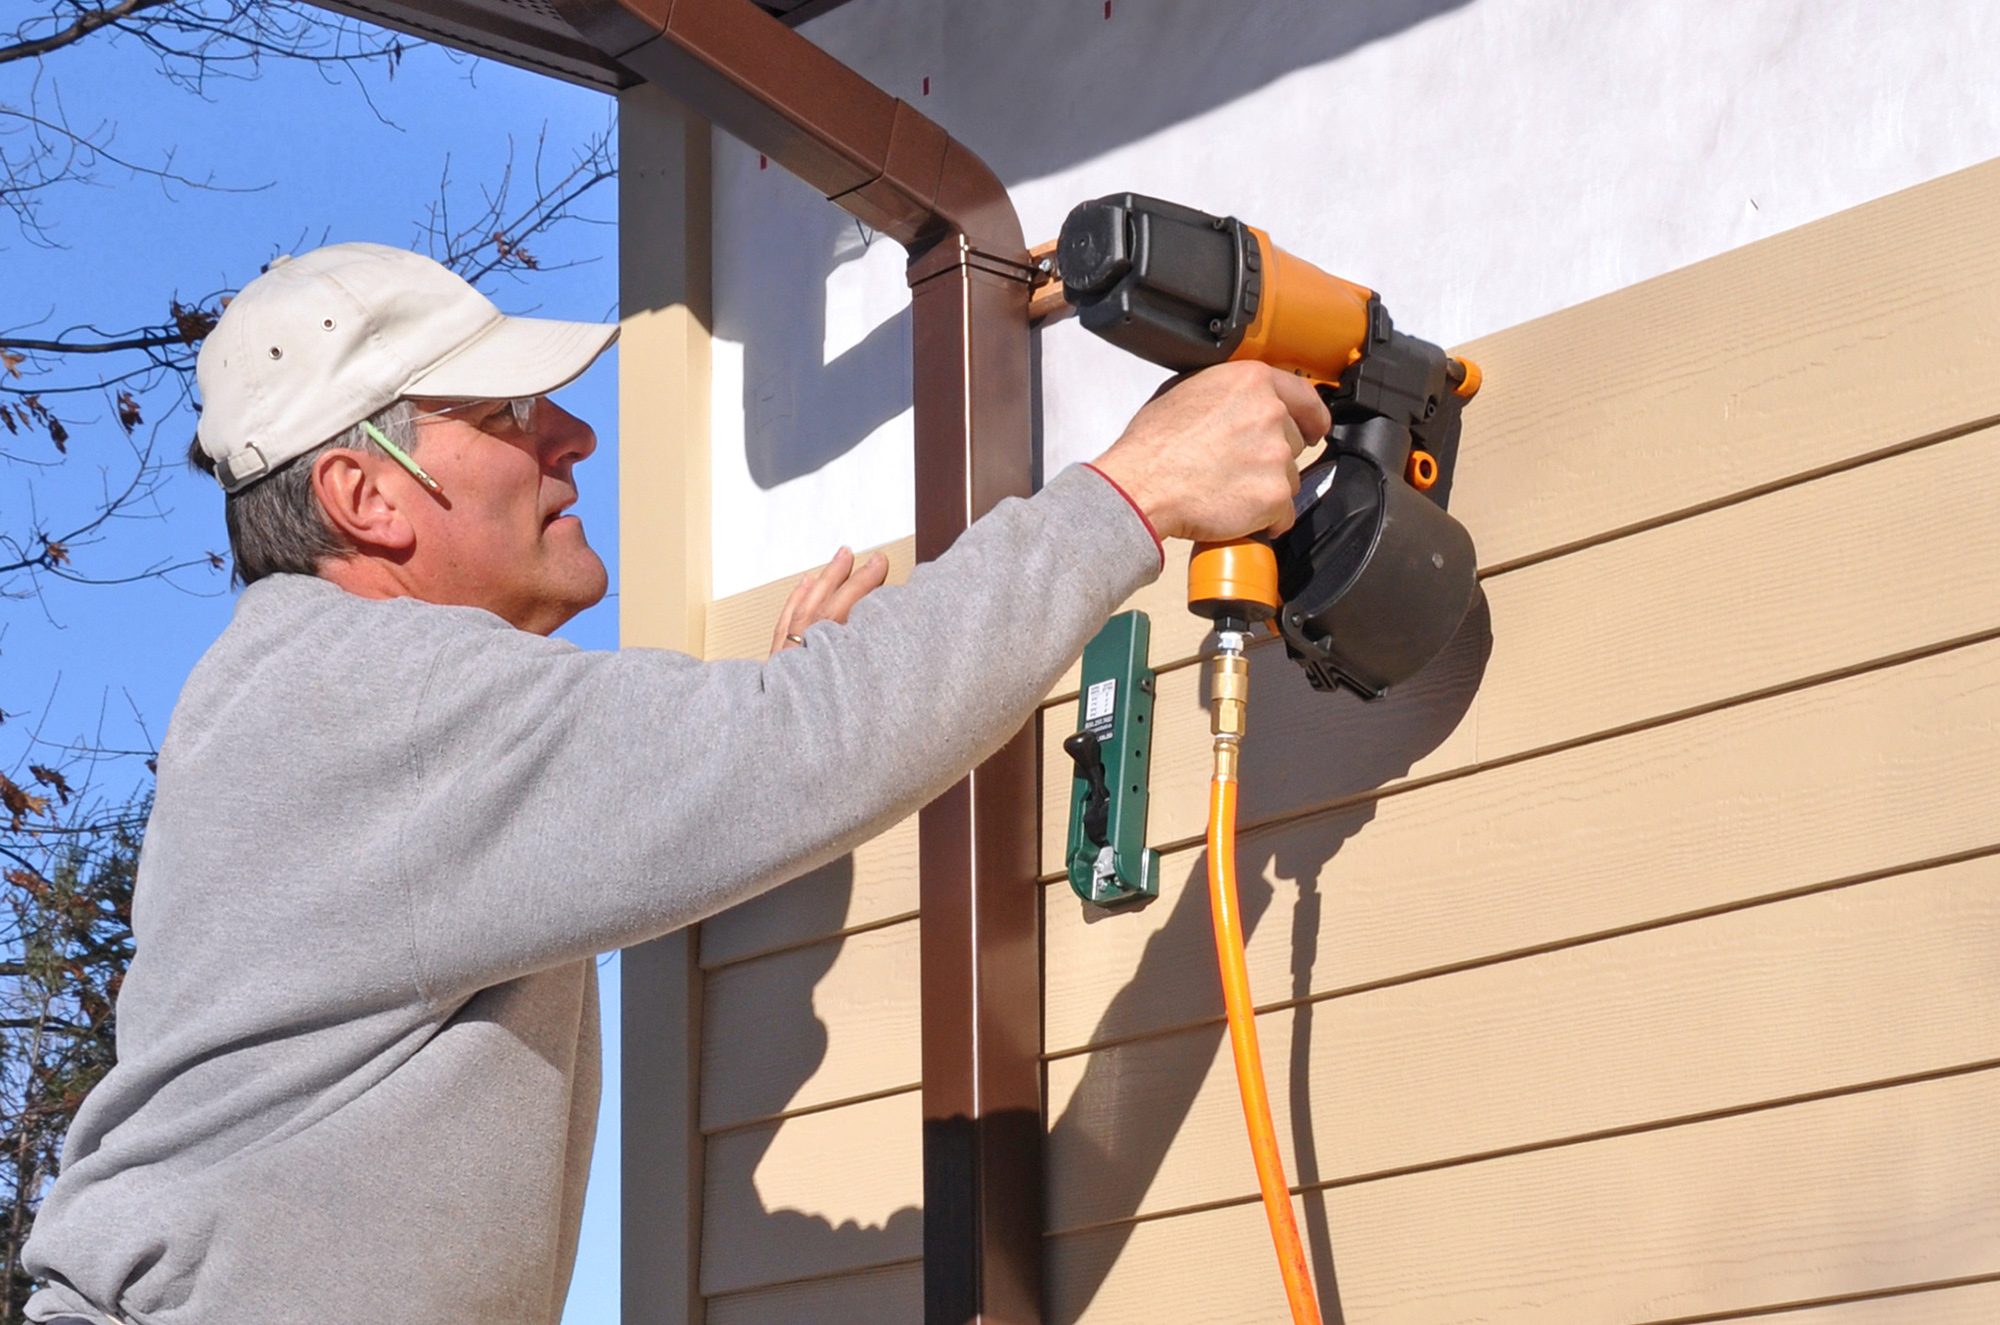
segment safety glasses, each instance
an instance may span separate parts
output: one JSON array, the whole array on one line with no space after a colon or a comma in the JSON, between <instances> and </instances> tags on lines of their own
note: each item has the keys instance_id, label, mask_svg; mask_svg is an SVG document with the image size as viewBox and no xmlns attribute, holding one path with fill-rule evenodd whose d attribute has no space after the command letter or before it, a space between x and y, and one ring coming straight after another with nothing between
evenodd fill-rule
<instances>
[{"instance_id":1,"label":"safety glasses","mask_svg":"<svg viewBox=\"0 0 2000 1325\"><path fill-rule=\"evenodd\" d=\"M416 414L412 422L454 417L468 411L485 408L492 411L491 416L478 419L474 424L483 430L504 412L518 432L530 437L535 434L540 418L543 396L495 400L468 400L456 402ZM418 464L416 460L372 423L364 421L360 426L380 448L408 472L418 483L435 496L443 497L442 486Z\"/></svg>"}]
</instances>

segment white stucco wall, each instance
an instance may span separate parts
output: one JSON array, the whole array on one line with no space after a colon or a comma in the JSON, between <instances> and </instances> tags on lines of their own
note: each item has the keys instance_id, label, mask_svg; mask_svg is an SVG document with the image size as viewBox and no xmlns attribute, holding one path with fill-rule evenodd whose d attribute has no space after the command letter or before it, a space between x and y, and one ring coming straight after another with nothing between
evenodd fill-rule
<instances>
[{"instance_id":1,"label":"white stucco wall","mask_svg":"<svg viewBox=\"0 0 2000 1325\"><path fill-rule=\"evenodd\" d=\"M1986 0L1932 0L1886 8L1856 0L1257 0L1114 0L1107 19L1103 0L855 0L806 25L807 34L981 152L1009 185L1031 243L1052 237L1075 202L1127 188L1246 218L1298 254L1380 291L1401 328L1448 345L1560 308L2000 154L1999 7ZM738 143L719 135L715 160L714 594L724 596L820 562L841 542L865 547L912 530L909 332L901 252ZM1160 378L1160 371L1102 345L1070 323L1043 336L1045 472L1102 451Z\"/></svg>"}]
</instances>

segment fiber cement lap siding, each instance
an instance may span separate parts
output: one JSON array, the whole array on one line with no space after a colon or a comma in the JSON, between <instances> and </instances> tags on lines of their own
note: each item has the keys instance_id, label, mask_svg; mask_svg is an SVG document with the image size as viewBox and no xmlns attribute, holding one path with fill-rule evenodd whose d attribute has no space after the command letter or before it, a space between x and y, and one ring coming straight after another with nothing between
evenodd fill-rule
<instances>
[{"instance_id":1,"label":"fiber cement lap siding","mask_svg":"<svg viewBox=\"0 0 2000 1325\"><path fill-rule=\"evenodd\" d=\"M1281 1136L1329 1317L1361 1322L1683 1320L1768 1311L1799 1325L1986 1319L2000 1266L2000 1157L1988 1123L2000 1097L2000 622L2000 250L2000 164L1948 177L1470 345L1490 384L1469 411L1456 508L1482 547L1483 596L1460 639L1423 677L1376 706L1313 694L1275 648L1255 650L1242 850L1253 978ZM1283 1314L1223 1047L1200 870L1205 727L1176 567L1145 593L1161 676L1151 839L1165 851L1164 897L1140 911L1088 917L1055 875L1068 773L1053 753L1044 767L1049 1319L1272 1321ZM901 828L843 862L703 927L704 1286L713 1320L916 1320L920 1238L914 851ZM783 584L715 605L710 654L759 652ZM1044 708L1045 752L1073 725L1073 681Z\"/></svg>"}]
</instances>

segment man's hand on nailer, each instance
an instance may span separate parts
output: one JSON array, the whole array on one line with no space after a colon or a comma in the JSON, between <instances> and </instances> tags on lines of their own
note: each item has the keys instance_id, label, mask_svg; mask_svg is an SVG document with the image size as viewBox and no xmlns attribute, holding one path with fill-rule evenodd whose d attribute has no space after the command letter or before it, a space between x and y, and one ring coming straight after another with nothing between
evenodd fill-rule
<instances>
[{"instance_id":1,"label":"man's hand on nailer","mask_svg":"<svg viewBox=\"0 0 2000 1325\"><path fill-rule=\"evenodd\" d=\"M1213 366L1168 385L1137 413L1119 440L1093 464L1143 510L1161 536L1221 542L1255 533L1281 533L1293 523L1292 499L1299 490L1298 458L1311 440L1323 438L1330 429L1330 413L1306 379L1261 363L1246 361Z\"/></svg>"},{"instance_id":2,"label":"man's hand on nailer","mask_svg":"<svg viewBox=\"0 0 2000 1325\"><path fill-rule=\"evenodd\" d=\"M879 551L857 560L849 549L842 547L825 567L807 574L790 593L776 625L771 648L771 655L799 645L809 625L827 619L844 624L856 602L885 582L889 567L887 557Z\"/></svg>"}]
</instances>

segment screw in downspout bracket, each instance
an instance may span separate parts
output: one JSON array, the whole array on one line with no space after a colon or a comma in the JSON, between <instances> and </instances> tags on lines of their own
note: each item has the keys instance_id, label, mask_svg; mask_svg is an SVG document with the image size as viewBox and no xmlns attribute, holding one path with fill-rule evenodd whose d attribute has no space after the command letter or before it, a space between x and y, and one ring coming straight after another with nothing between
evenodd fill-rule
<instances>
[{"instance_id":1,"label":"screw in downspout bracket","mask_svg":"<svg viewBox=\"0 0 2000 1325\"><path fill-rule=\"evenodd\" d=\"M1213 736L1213 776L1220 781L1237 781L1240 747L1247 720L1248 673L1244 633L1234 630L1218 630L1215 635L1217 650L1209 663L1211 690L1211 728Z\"/></svg>"}]
</instances>

